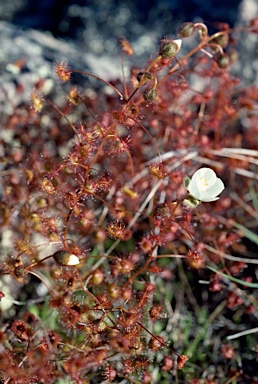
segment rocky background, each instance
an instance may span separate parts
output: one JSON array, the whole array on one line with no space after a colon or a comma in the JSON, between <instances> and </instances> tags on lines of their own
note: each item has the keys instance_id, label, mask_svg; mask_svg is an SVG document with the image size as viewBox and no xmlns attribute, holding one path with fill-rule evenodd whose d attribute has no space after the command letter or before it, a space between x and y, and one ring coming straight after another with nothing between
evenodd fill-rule
<instances>
[{"instance_id":1,"label":"rocky background","mask_svg":"<svg viewBox=\"0 0 258 384\"><path fill-rule=\"evenodd\" d=\"M129 2L125 0L39 0L35 1L23 0L13 0L8 2L0 0L0 77L3 81L2 88L10 94L12 99L18 97L15 87L7 84L19 81L27 89L38 77L53 78L52 64L56 61L67 60L72 67L92 72L107 79L112 77L121 76L121 72L117 40L120 36L127 38L132 44L135 50L134 65L144 65L151 55L156 53L160 39L165 35L171 37L175 36L178 26L184 21L204 21L211 32L214 28L214 22L227 22L232 27L246 24L252 18L258 14L258 5L256 0L161 0L146 0ZM240 51L241 59L239 65L233 68L250 82L258 81L257 72L258 65L256 53L257 36L243 34L243 39L240 43ZM47 84L48 92L54 85L50 80Z\"/></svg>"}]
</instances>

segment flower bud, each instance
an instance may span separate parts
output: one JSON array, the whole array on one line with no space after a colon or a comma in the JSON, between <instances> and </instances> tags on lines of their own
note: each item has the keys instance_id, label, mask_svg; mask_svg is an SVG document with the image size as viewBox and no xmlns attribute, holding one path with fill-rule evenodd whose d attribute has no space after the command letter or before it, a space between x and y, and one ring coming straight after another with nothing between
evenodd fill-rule
<instances>
[{"instance_id":1,"label":"flower bud","mask_svg":"<svg viewBox=\"0 0 258 384\"><path fill-rule=\"evenodd\" d=\"M163 361L163 365L161 369L166 372L167 372L171 371L174 365L174 360L170 357L172 356L166 356Z\"/></svg>"},{"instance_id":2,"label":"flower bud","mask_svg":"<svg viewBox=\"0 0 258 384\"><path fill-rule=\"evenodd\" d=\"M18 265L14 270L14 274L18 279L21 278L21 279L25 278L28 274L28 272L25 266L23 265Z\"/></svg>"},{"instance_id":3,"label":"flower bud","mask_svg":"<svg viewBox=\"0 0 258 384\"><path fill-rule=\"evenodd\" d=\"M237 61L239 57L238 52L234 49L229 49L231 50L227 51L228 56L230 64L231 64Z\"/></svg>"},{"instance_id":4,"label":"flower bud","mask_svg":"<svg viewBox=\"0 0 258 384\"><path fill-rule=\"evenodd\" d=\"M34 89L31 94L31 98L32 108L37 112L41 112L41 111L43 107L43 99L39 97L39 96L35 91Z\"/></svg>"},{"instance_id":5,"label":"flower bud","mask_svg":"<svg viewBox=\"0 0 258 384\"><path fill-rule=\"evenodd\" d=\"M219 54L214 57L214 58L218 65L221 69L225 69L228 68L230 63L229 58L227 55L223 54Z\"/></svg>"},{"instance_id":6,"label":"flower bud","mask_svg":"<svg viewBox=\"0 0 258 384\"><path fill-rule=\"evenodd\" d=\"M80 101L80 95L78 90L76 86L74 87L69 91L68 98L69 102L75 106L79 105Z\"/></svg>"},{"instance_id":7,"label":"flower bud","mask_svg":"<svg viewBox=\"0 0 258 384\"><path fill-rule=\"evenodd\" d=\"M64 250L62 250L55 252L53 255L54 260L60 265L63 266L72 266L77 265L80 263L79 258L75 255L68 252Z\"/></svg>"},{"instance_id":8,"label":"flower bud","mask_svg":"<svg viewBox=\"0 0 258 384\"><path fill-rule=\"evenodd\" d=\"M162 56L163 59L166 59L174 57L179 51L181 47L182 41L181 39L175 40L166 40L166 39L162 41L161 42L159 50L159 55Z\"/></svg>"},{"instance_id":9,"label":"flower bud","mask_svg":"<svg viewBox=\"0 0 258 384\"><path fill-rule=\"evenodd\" d=\"M155 88L147 88L144 92L143 96L145 101L149 103L152 102L153 102L157 95L157 92Z\"/></svg>"},{"instance_id":10,"label":"flower bud","mask_svg":"<svg viewBox=\"0 0 258 384\"><path fill-rule=\"evenodd\" d=\"M178 35L180 38L184 38L192 36L195 30L194 24L191 22L186 22L182 24L181 24L178 31Z\"/></svg>"},{"instance_id":11,"label":"flower bud","mask_svg":"<svg viewBox=\"0 0 258 384\"><path fill-rule=\"evenodd\" d=\"M155 305L150 308L149 313L151 320L154 321L159 318L160 315L162 311L162 306L160 305Z\"/></svg>"},{"instance_id":12,"label":"flower bud","mask_svg":"<svg viewBox=\"0 0 258 384\"><path fill-rule=\"evenodd\" d=\"M205 258L197 252L195 251L189 250L186 260L188 265L193 269L197 269L197 270L203 267L205 263Z\"/></svg>"},{"instance_id":13,"label":"flower bud","mask_svg":"<svg viewBox=\"0 0 258 384\"><path fill-rule=\"evenodd\" d=\"M50 194L56 193L55 192L56 190L52 182L46 178L45 177L41 183L41 186L42 190Z\"/></svg>"},{"instance_id":14,"label":"flower bud","mask_svg":"<svg viewBox=\"0 0 258 384\"><path fill-rule=\"evenodd\" d=\"M190 194L183 200L183 204L188 208L193 209L197 207L200 203L200 201L191 195Z\"/></svg>"},{"instance_id":15,"label":"flower bud","mask_svg":"<svg viewBox=\"0 0 258 384\"><path fill-rule=\"evenodd\" d=\"M220 35L214 38L212 41L213 42L219 45L220 47L225 48L227 47L229 40L228 34L225 33L225 34Z\"/></svg>"},{"instance_id":16,"label":"flower bud","mask_svg":"<svg viewBox=\"0 0 258 384\"><path fill-rule=\"evenodd\" d=\"M108 292L111 298L116 299L120 296L120 292L121 294L119 287L115 285L117 284L111 283L113 284L110 284L108 288Z\"/></svg>"},{"instance_id":17,"label":"flower bud","mask_svg":"<svg viewBox=\"0 0 258 384\"><path fill-rule=\"evenodd\" d=\"M94 285L98 285L102 283L104 278L104 272L103 274L102 270L98 269L96 270L95 270L92 276L92 281Z\"/></svg>"},{"instance_id":18,"label":"flower bud","mask_svg":"<svg viewBox=\"0 0 258 384\"><path fill-rule=\"evenodd\" d=\"M134 54L134 50L130 43L128 42L129 41L123 38L120 38L119 41L121 47L123 52L130 56Z\"/></svg>"}]
</instances>

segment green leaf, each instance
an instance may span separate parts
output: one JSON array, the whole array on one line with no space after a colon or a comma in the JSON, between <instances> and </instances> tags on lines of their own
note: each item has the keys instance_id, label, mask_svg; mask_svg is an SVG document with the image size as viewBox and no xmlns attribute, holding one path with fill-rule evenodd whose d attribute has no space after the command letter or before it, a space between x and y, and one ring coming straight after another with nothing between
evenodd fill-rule
<instances>
[{"instance_id":1,"label":"green leaf","mask_svg":"<svg viewBox=\"0 0 258 384\"><path fill-rule=\"evenodd\" d=\"M251 283L244 281L238 279L232 276L226 274L210 266L207 266L207 268L216 273L227 278L228 279L239 284L249 287L254 288L258 288L258 283Z\"/></svg>"},{"instance_id":2,"label":"green leaf","mask_svg":"<svg viewBox=\"0 0 258 384\"><path fill-rule=\"evenodd\" d=\"M246 238L253 242L257 245L258 245L258 235L257 235L253 232L244 226L236 222L232 221L231 220L231 224L236 228L241 230Z\"/></svg>"}]
</instances>

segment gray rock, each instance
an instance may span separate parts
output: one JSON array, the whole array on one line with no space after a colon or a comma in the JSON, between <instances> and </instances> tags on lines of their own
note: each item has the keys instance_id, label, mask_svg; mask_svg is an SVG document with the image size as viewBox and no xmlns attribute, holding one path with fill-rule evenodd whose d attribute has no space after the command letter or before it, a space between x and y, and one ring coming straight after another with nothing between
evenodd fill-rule
<instances>
[{"instance_id":1,"label":"gray rock","mask_svg":"<svg viewBox=\"0 0 258 384\"><path fill-rule=\"evenodd\" d=\"M41 79L45 79L43 91L46 95L50 94L55 88L56 95L58 92L58 88L63 86L55 74L53 64L59 62L64 61L68 62L69 66L74 69L86 71L107 79L120 75L119 60L115 61L110 57L99 58L78 48L75 43L62 41L53 37L49 34L29 29L26 30L6 22L0 21L0 62L1 68L0 77L2 92L0 92L0 103L5 105L5 108L9 108L29 99L30 92L36 83ZM91 80L81 76L79 81L81 85L89 84Z\"/></svg>"}]
</instances>

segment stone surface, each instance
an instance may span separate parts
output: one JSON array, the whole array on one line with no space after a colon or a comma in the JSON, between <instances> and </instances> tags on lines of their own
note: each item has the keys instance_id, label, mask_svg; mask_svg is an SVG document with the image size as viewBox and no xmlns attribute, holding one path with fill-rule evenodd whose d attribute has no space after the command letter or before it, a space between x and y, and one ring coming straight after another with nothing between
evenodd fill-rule
<instances>
[{"instance_id":1,"label":"stone surface","mask_svg":"<svg viewBox=\"0 0 258 384\"><path fill-rule=\"evenodd\" d=\"M155 54L160 38L167 34L173 38L180 21L188 21L199 15L199 18L206 15L208 8L214 6L213 1L203 9L197 0L191 0L186 8L185 0L180 6L171 1L165 1L162 7L154 1L149 4L149 7L144 17L144 2L137 10L134 3L127 6L122 0L117 3L116 15L114 15L114 2L112 1L105 5L99 0L97 2L86 4L74 1L66 1L61 4L57 1L49 2L44 2L44 7L40 9L40 1L33 8L27 4L27 8L22 7L22 0L16 0L11 6L3 9L5 17L25 25L29 25L30 15L35 15L34 26L37 27L37 17L42 18L47 7L62 7L62 23L67 22L69 28L73 25L72 20L80 18L81 22L74 40L67 41L55 38L48 32L42 32L32 29L26 29L0 20L0 59L1 71L0 76L2 92L0 92L0 101L3 109L3 104L7 99L18 105L24 97L28 97L34 84L41 78L46 79L44 92L49 94L55 87L55 91L61 85L56 78L53 69L53 63L66 60L72 68L88 71L102 77L107 80L121 75L119 52L117 48L117 38L122 34L131 41L136 51L135 65L144 65L149 58L151 54ZM233 68L235 75L240 74L247 83L256 83L258 79L258 63L256 51L257 35L245 34L239 44L240 60ZM230 4L227 4L228 10L227 20L231 16L230 22L235 18L235 26L245 26L258 12L258 5L256 0L243 0L238 8L239 0L230 0ZM87 86L92 80L79 78L80 84ZM187 47L187 41L183 41L182 54ZM223 4L219 3L216 10L222 12ZM45 29L49 28L51 31L51 26L45 25ZM152 29L149 24L152 19ZM105 10L106 18L102 15ZM223 14L215 13L218 17ZM19 20L18 15L23 15ZM234 10L234 18L231 14ZM173 24L168 22L174 20ZM96 86L96 81L92 83Z\"/></svg>"},{"instance_id":2,"label":"stone surface","mask_svg":"<svg viewBox=\"0 0 258 384\"><path fill-rule=\"evenodd\" d=\"M0 78L2 91L0 95L0 103L7 105L11 100L12 104L18 105L24 98L29 97L32 88L41 78L46 79L44 93L49 94L55 87L55 93L57 93L56 87L62 86L60 82L55 75L53 64L62 61L67 61L72 68L87 71L102 76L106 79L117 76L120 71L119 64L115 65L111 58L106 57L101 61L97 56L81 50L72 42L69 43L53 37L49 34L29 29L24 29L3 21L0 24L0 57L1 69ZM84 79L80 75L80 84L87 84L89 79ZM76 75L74 80L76 81Z\"/></svg>"}]
</instances>

